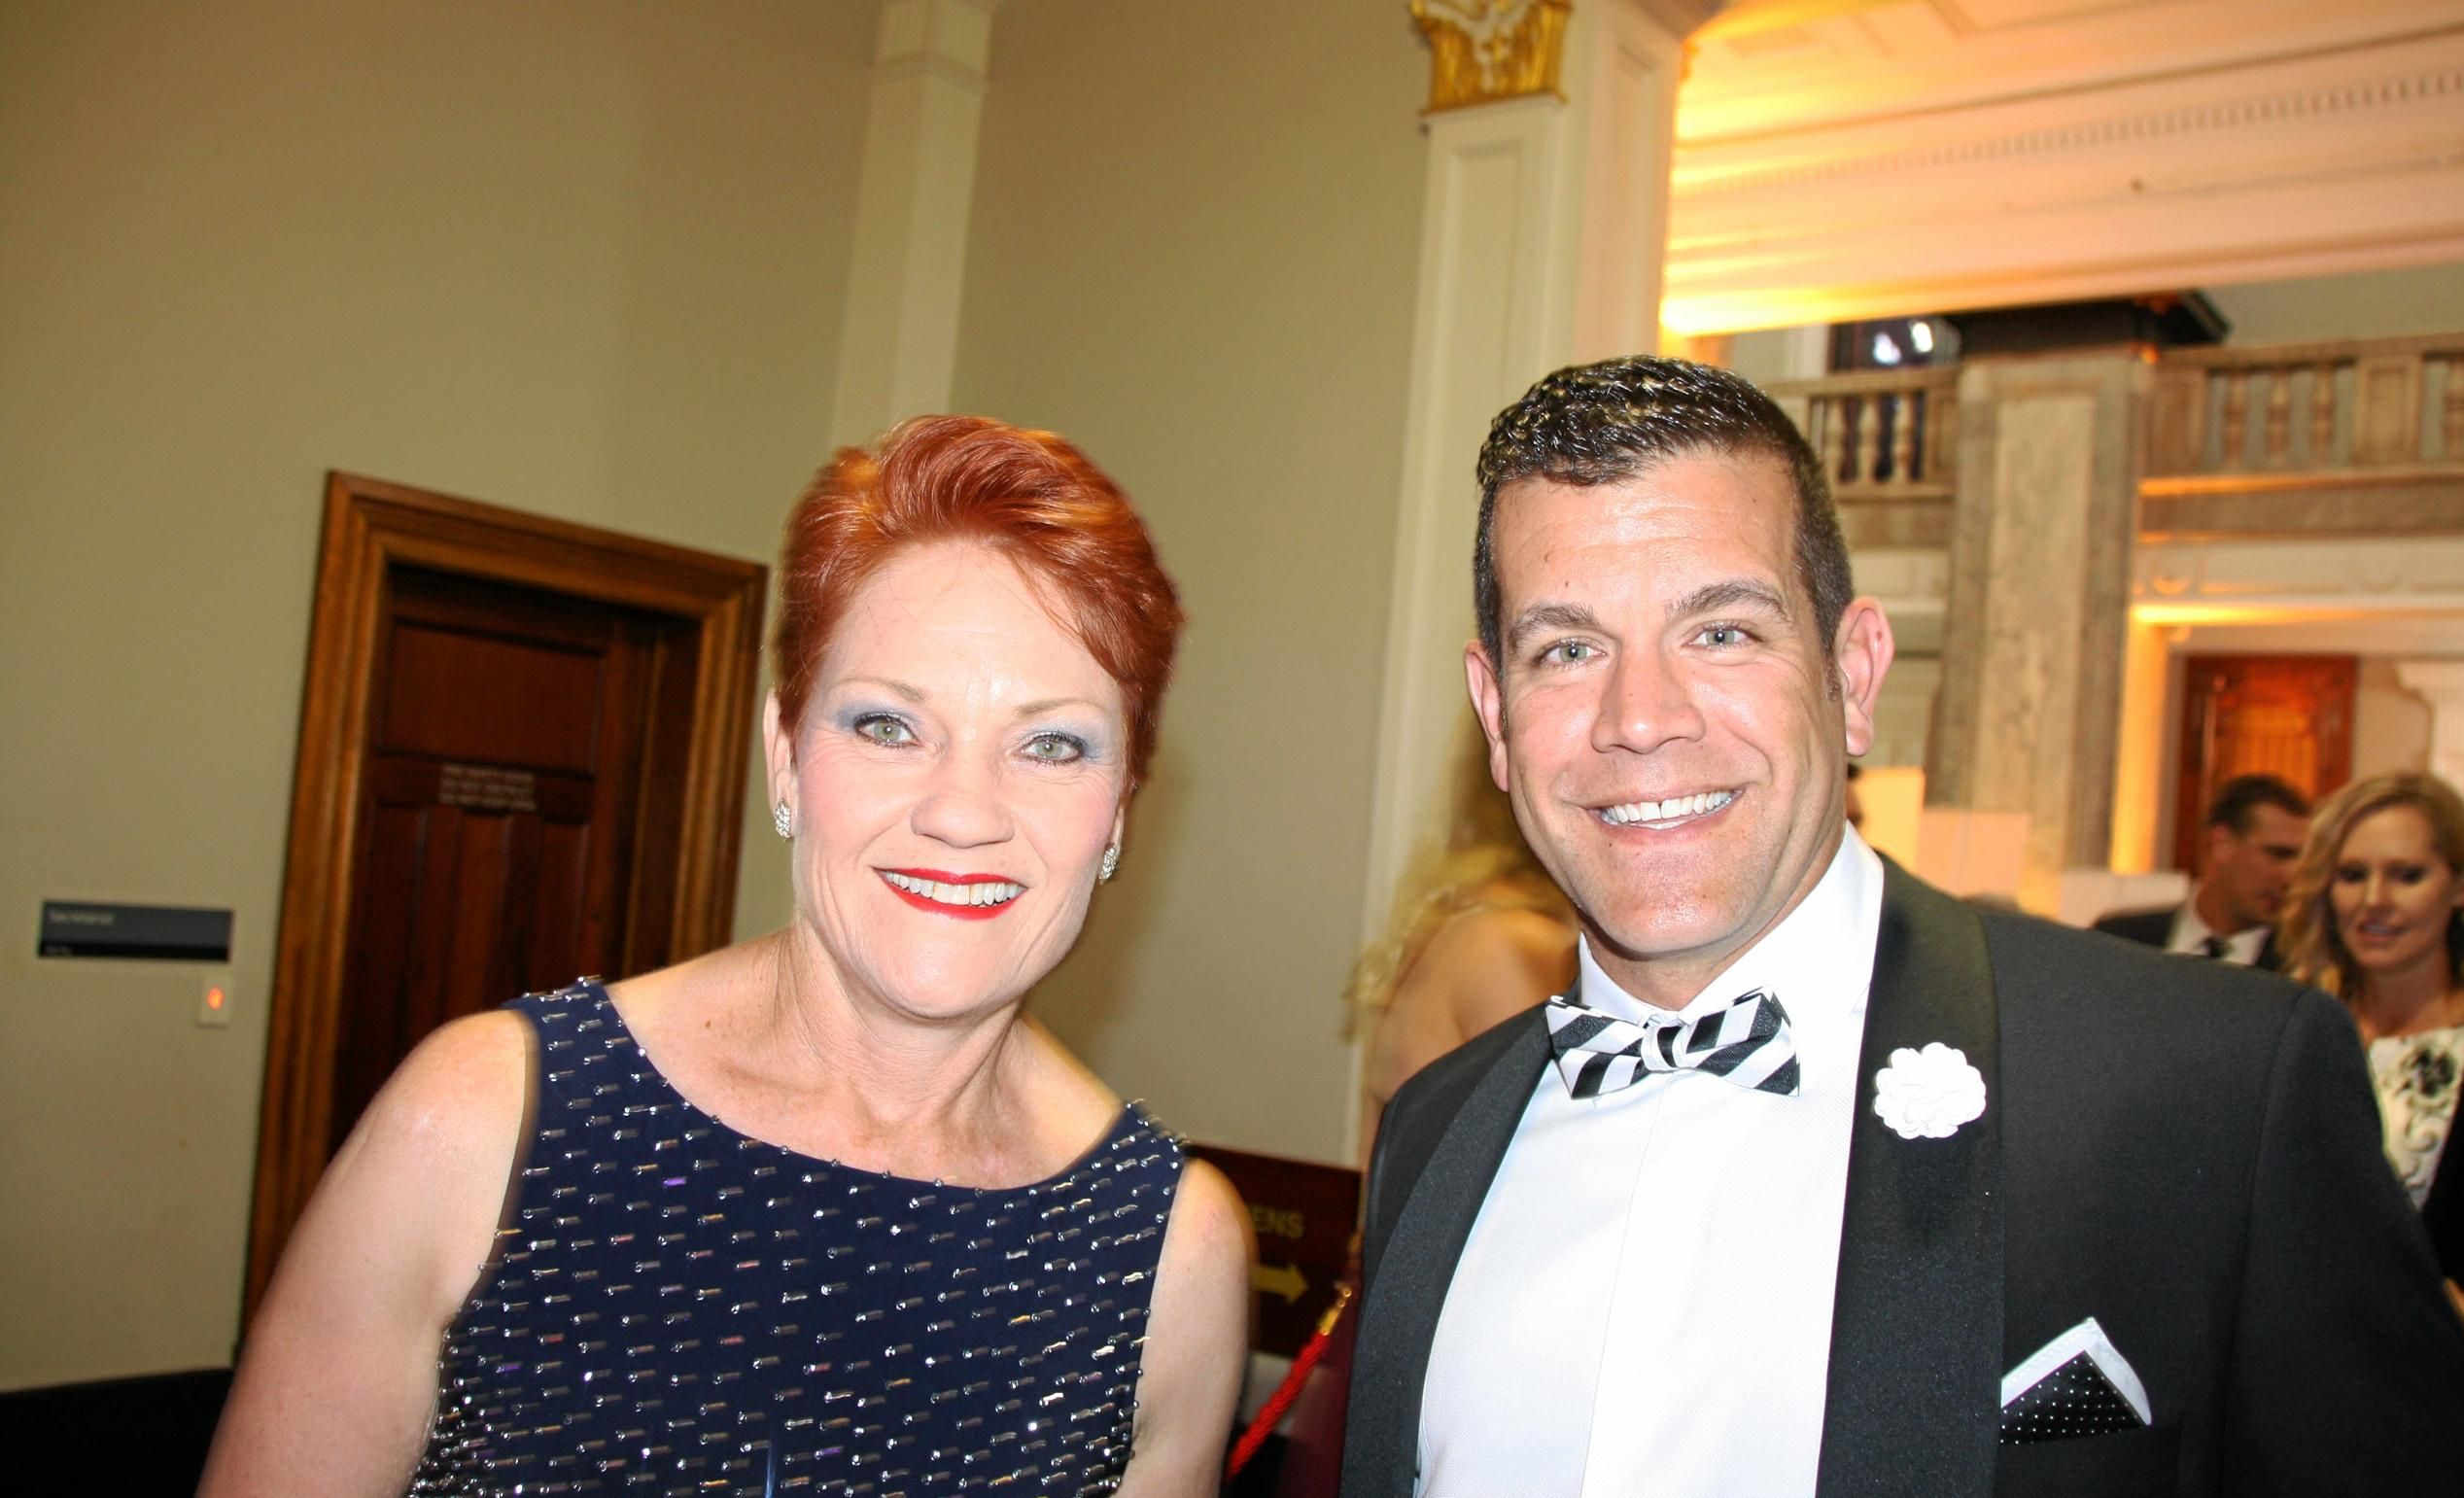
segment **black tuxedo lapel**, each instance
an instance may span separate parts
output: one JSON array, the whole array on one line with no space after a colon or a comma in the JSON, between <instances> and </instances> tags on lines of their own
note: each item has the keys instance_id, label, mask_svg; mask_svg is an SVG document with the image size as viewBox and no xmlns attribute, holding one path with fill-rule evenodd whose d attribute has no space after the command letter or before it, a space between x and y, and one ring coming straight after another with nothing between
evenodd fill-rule
<instances>
[{"instance_id":1,"label":"black tuxedo lapel","mask_svg":"<svg viewBox=\"0 0 2464 1498\"><path fill-rule=\"evenodd\" d=\"M1538 1009L1512 1020L1495 1061L1473 1079L1398 1212L1394 1229L1373 1266L1363 1306L1345 1439L1342 1490L1346 1498L1410 1493L1415 1478L1419 1423L1428 1358L1448 1287L1482 1202L1550 1055L1547 1029ZM1380 1157L1395 1147L1421 1142L1380 1137Z\"/></svg>"},{"instance_id":2,"label":"black tuxedo lapel","mask_svg":"<svg viewBox=\"0 0 2464 1498\"><path fill-rule=\"evenodd\" d=\"M1818 1498L1916 1494L1936 1498L1984 1498L1994 1487L2002 1364L2003 1243L1996 1011L1982 925L1966 907L1887 864L1884 905L1859 1068L1832 1330ZM1987 1110L1948 1138L1902 1138L1874 1114L1875 1077L1897 1048L1920 1049L1932 1041L1957 1047L1986 1079Z\"/></svg>"}]
</instances>

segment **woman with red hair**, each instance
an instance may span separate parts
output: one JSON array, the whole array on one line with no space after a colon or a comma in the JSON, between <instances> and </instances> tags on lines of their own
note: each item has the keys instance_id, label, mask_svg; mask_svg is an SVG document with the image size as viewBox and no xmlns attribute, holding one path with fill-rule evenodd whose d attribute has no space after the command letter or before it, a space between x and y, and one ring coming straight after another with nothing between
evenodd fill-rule
<instances>
[{"instance_id":1,"label":"woman with red hair","mask_svg":"<svg viewBox=\"0 0 2464 1498\"><path fill-rule=\"evenodd\" d=\"M437 1030L387 1084L327 1172L250 1334L203 1494L711 1492L1212 1493L1243 1360L1248 1221L1229 1184L1106 1089L1024 1013L1027 993L1075 943L1093 891L1118 866L1128 805L1151 756L1181 613L1143 526L1113 484L1061 438L973 418L923 418L899 426L872 452L843 450L789 517L766 740L773 825L790 844L795 917L784 930L607 987L590 979Z\"/></svg>"}]
</instances>

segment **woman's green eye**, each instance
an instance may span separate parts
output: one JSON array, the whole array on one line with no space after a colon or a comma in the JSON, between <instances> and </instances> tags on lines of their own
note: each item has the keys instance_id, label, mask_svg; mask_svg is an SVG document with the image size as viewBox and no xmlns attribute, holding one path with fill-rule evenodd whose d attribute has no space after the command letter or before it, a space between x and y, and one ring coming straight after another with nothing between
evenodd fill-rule
<instances>
[{"instance_id":1,"label":"woman's green eye","mask_svg":"<svg viewBox=\"0 0 2464 1498\"><path fill-rule=\"evenodd\" d=\"M1037 735L1029 741L1026 748L1030 757L1055 763L1071 762L1083 756L1085 748L1070 736L1055 733Z\"/></svg>"},{"instance_id":2,"label":"woman's green eye","mask_svg":"<svg viewBox=\"0 0 2464 1498\"><path fill-rule=\"evenodd\" d=\"M857 734L878 744L896 745L912 741L913 735L908 726L897 718L883 714L865 716L854 725Z\"/></svg>"}]
</instances>

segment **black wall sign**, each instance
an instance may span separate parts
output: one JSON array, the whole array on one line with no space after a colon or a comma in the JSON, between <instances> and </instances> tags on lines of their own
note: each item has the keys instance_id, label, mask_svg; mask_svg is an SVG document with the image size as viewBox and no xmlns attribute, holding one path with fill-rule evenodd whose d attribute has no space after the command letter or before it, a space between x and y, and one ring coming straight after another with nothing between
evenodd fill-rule
<instances>
[{"instance_id":1,"label":"black wall sign","mask_svg":"<svg viewBox=\"0 0 2464 1498\"><path fill-rule=\"evenodd\" d=\"M232 911L226 910L47 900L43 903L38 958L99 958L215 962L229 961Z\"/></svg>"}]
</instances>

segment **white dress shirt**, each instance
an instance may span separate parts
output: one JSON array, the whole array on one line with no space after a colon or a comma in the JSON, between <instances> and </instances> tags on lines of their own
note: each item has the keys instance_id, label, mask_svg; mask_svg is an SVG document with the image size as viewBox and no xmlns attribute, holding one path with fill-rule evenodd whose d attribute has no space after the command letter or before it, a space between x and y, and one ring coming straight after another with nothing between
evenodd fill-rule
<instances>
[{"instance_id":1,"label":"white dress shirt","mask_svg":"<svg viewBox=\"0 0 2464 1498\"><path fill-rule=\"evenodd\" d=\"M1553 1067L1544 1069L1457 1265L1431 1349L1420 1426L1418 1492L1430 1498L1563 1498L1567 1495L1723 1495L1787 1498L1815 1491L1853 1109L1884 883L1881 862L1852 829L1823 877L1795 910L1680 1014L1692 1019L1759 988L1776 995L1787 1013L1800 1057L1801 1094L1780 1097L1698 1072L1656 1073L1620 1092L1576 1101ZM1632 1020L1654 1012L1608 980L1584 943L1579 967L1583 1002Z\"/></svg>"},{"instance_id":2,"label":"white dress shirt","mask_svg":"<svg viewBox=\"0 0 2464 1498\"><path fill-rule=\"evenodd\" d=\"M2205 943L2212 937L2223 940L2227 949L2218 959L2247 966L2255 964L2269 935L2269 927L2263 923L2236 933L2223 933L2212 930L2197 913L2195 889L2192 898L2186 899L2176 911L2167 950L2171 953L2206 957Z\"/></svg>"}]
</instances>

